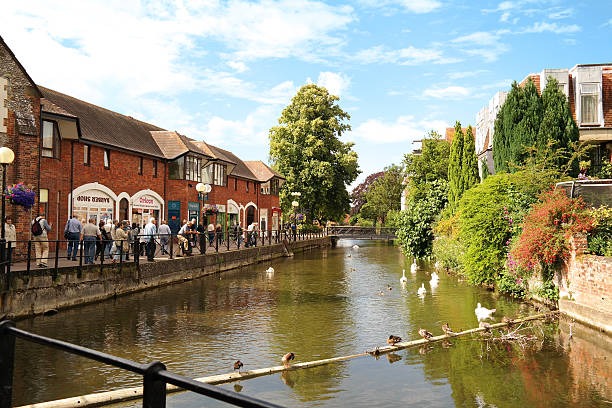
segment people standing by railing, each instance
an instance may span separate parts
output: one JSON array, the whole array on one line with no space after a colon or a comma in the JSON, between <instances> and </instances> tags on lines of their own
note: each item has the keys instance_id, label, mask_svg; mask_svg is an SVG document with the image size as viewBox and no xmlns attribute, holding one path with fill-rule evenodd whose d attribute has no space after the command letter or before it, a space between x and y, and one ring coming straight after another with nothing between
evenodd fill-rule
<instances>
[{"instance_id":1,"label":"people standing by railing","mask_svg":"<svg viewBox=\"0 0 612 408\"><path fill-rule=\"evenodd\" d=\"M84 264L93 264L94 255L95 243L97 238L100 234L99 230L95 223L95 219L91 218L87 224L83 228L81 234L81 239L83 242L84 258L85 256Z\"/></svg>"},{"instance_id":2,"label":"people standing by railing","mask_svg":"<svg viewBox=\"0 0 612 408\"><path fill-rule=\"evenodd\" d=\"M7 216L4 221L5 223L5 237L7 245L7 259L11 264L12 258L12 252L16 245L16 229L11 217Z\"/></svg>"},{"instance_id":3,"label":"people standing by railing","mask_svg":"<svg viewBox=\"0 0 612 408\"><path fill-rule=\"evenodd\" d=\"M161 249L161 255L169 254L168 247L169 241L171 238L171 230L166 221L165 220L160 221L160 225L158 230Z\"/></svg>"},{"instance_id":4,"label":"people standing by railing","mask_svg":"<svg viewBox=\"0 0 612 408\"><path fill-rule=\"evenodd\" d=\"M48 257L49 247L47 232L51 230L51 225L47 223L44 212L42 213L31 222L32 239L35 245L35 249L37 266L41 268L47 267L46 261Z\"/></svg>"},{"instance_id":5,"label":"people standing by railing","mask_svg":"<svg viewBox=\"0 0 612 408\"><path fill-rule=\"evenodd\" d=\"M105 257L108 258L110 257L111 250L113 242L112 235L112 229L113 225L111 219L107 219L105 224L104 227L105 233L106 231L105 238L105 250L104 248Z\"/></svg>"},{"instance_id":6,"label":"people standing by railing","mask_svg":"<svg viewBox=\"0 0 612 408\"><path fill-rule=\"evenodd\" d=\"M104 228L105 224L104 221L100 221L98 225L98 229L100 233L97 237L96 244L96 249L94 258L94 262L98 260L98 258L103 259L106 245L106 232ZM76 256L75 256L73 260L76 260Z\"/></svg>"},{"instance_id":7,"label":"people standing by railing","mask_svg":"<svg viewBox=\"0 0 612 408\"><path fill-rule=\"evenodd\" d=\"M67 222L65 226L64 233L64 238L68 240L68 244L67 253L66 259L76 261L77 259L76 257L78 252L79 240L81 234L82 228L82 224L74 214Z\"/></svg>"},{"instance_id":8,"label":"people standing by railing","mask_svg":"<svg viewBox=\"0 0 612 408\"><path fill-rule=\"evenodd\" d=\"M190 232L189 223L185 222L181 228L178 233L177 237L179 241L179 248L181 253L176 256L191 256L191 247L189 238Z\"/></svg>"},{"instance_id":9,"label":"people standing by railing","mask_svg":"<svg viewBox=\"0 0 612 408\"><path fill-rule=\"evenodd\" d=\"M213 244L215 233L215 225L211 222L210 222L207 228L208 234L209 245L212 246Z\"/></svg>"},{"instance_id":10,"label":"people standing by railing","mask_svg":"<svg viewBox=\"0 0 612 408\"><path fill-rule=\"evenodd\" d=\"M142 235L141 244L145 244L147 259L150 262L154 262L155 248L155 238L157 234L157 229L156 222L155 218L150 218L149 222L145 226Z\"/></svg>"},{"instance_id":11,"label":"people standing by railing","mask_svg":"<svg viewBox=\"0 0 612 408\"><path fill-rule=\"evenodd\" d=\"M112 261L114 263L121 260L122 257L125 261L128 253L129 253L128 232L128 221L122 221L116 230L115 235L116 240L115 243L115 255Z\"/></svg>"}]
</instances>

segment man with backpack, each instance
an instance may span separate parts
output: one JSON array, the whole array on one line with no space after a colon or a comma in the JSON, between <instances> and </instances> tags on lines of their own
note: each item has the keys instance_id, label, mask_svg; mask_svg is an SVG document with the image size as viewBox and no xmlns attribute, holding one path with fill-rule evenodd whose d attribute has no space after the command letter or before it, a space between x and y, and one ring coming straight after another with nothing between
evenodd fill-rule
<instances>
[{"instance_id":1,"label":"man with backpack","mask_svg":"<svg viewBox=\"0 0 612 408\"><path fill-rule=\"evenodd\" d=\"M37 266L41 268L46 268L47 266L46 262L48 257L49 247L47 232L51 230L51 225L46 222L45 214L41 214L33 220L32 219L31 225L32 241L34 241Z\"/></svg>"}]
</instances>

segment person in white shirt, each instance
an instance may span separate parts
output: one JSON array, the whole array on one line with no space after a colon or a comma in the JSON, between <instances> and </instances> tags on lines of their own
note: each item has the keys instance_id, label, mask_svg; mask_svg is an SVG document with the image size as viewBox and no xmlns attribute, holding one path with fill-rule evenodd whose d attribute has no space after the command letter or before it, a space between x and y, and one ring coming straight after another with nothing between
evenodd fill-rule
<instances>
[{"instance_id":1,"label":"person in white shirt","mask_svg":"<svg viewBox=\"0 0 612 408\"><path fill-rule=\"evenodd\" d=\"M162 254L168 254L168 245L169 241L171 238L171 230L166 221L162 220L159 227L158 231L160 239L161 250Z\"/></svg>"},{"instance_id":2,"label":"person in white shirt","mask_svg":"<svg viewBox=\"0 0 612 408\"><path fill-rule=\"evenodd\" d=\"M176 255L179 256L186 256L191 255L191 249L188 237L189 232L190 228L189 223L185 222L179 231L178 235L177 237L179 241L179 245L182 255Z\"/></svg>"},{"instance_id":3,"label":"person in white shirt","mask_svg":"<svg viewBox=\"0 0 612 408\"><path fill-rule=\"evenodd\" d=\"M141 238L141 242L146 242L146 249L147 259L150 263L154 261L155 247L155 238L157 234L157 229L156 222L155 218L151 218L144 228L142 237Z\"/></svg>"},{"instance_id":4,"label":"person in white shirt","mask_svg":"<svg viewBox=\"0 0 612 408\"><path fill-rule=\"evenodd\" d=\"M12 259L12 255L13 249L16 245L16 230L15 226L12 222L12 218L8 215L5 219L5 235L7 246L7 257L10 263Z\"/></svg>"}]
</instances>

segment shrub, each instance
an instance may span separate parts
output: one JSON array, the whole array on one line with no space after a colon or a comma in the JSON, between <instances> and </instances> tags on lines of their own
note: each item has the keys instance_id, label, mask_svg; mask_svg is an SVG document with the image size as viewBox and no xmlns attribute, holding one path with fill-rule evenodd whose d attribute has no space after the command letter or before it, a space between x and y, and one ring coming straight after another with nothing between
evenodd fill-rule
<instances>
[{"instance_id":1,"label":"shrub","mask_svg":"<svg viewBox=\"0 0 612 408\"><path fill-rule=\"evenodd\" d=\"M526 294L523 276L519 274L514 270L504 269L496 278L496 284L499 291L506 293L514 297L520 298L524 298Z\"/></svg>"},{"instance_id":2,"label":"shrub","mask_svg":"<svg viewBox=\"0 0 612 408\"><path fill-rule=\"evenodd\" d=\"M588 237L588 249L593 254L603 256L612 256L612 208L603 206L596 209L592 209L590 213L594 220L594 227Z\"/></svg>"},{"instance_id":3,"label":"shrub","mask_svg":"<svg viewBox=\"0 0 612 408\"><path fill-rule=\"evenodd\" d=\"M445 268L452 270L459 273L462 273L464 268L462 259L465 249L461 242L453 238L445 236L441 236L436 238L433 243L432 254L435 259Z\"/></svg>"},{"instance_id":4,"label":"shrub","mask_svg":"<svg viewBox=\"0 0 612 408\"><path fill-rule=\"evenodd\" d=\"M544 281L542 285L538 291L537 294L542 297L557 302L559 299L559 289L552 280Z\"/></svg>"},{"instance_id":5,"label":"shrub","mask_svg":"<svg viewBox=\"0 0 612 408\"><path fill-rule=\"evenodd\" d=\"M541 202L533 206L525 220L522 232L512 250L512 256L520 267L531 270L537 265L546 268L562 259L567 258L569 254L567 242L567 237L578 233L590 231L593 227L593 220L585 206L582 198L573 199L566 196L562 190L546 192L541 198Z\"/></svg>"}]
</instances>

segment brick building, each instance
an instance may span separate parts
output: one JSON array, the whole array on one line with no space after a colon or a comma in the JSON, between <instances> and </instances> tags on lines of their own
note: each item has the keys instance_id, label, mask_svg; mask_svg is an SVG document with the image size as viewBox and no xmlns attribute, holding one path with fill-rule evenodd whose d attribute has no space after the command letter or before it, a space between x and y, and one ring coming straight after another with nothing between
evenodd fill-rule
<instances>
[{"instance_id":1,"label":"brick building","mask_svg":"<svg viewBox=\"0 0 612 408\"><path fill-rule=\"evenodd\" d=\"M592 170L597 170L603 163L612 162L612 64L579 64L570 69L545 69L538 73L527 75L520 85L524 86L528 79L532 80L540 95L550 77L555 78L559 83L559 87L567 97L574 118L579 129L579 140L596 145L591 151L591 162ZM484 108L476 116L476 151L480 159L485 159L492 174L494 173L492 151L494 132L494 121L507 96L507 92L498 92Z\"/></svg>"},{"instance_id":2,"label":"brick building","mask_svg":"<svg viewBox=\"0 0 612 408\"><path fill-rule=\"evenodd\" d=\"M239 222L244 226L258 220L268 229L279 225L280 214L278 188L285 179L263 164L250 166L230 152L92 104L35 84L0 37L0 100L5 103L0 105L0 144L15 151L16 161L8 167L7 182L22 181L37 192L37 206L28 214L8 204L8 213L18 220L18 239L29 239L29 221L38 213L45 213L53 227L49 239L63 239L63 226L71 213L82 219L124 219L143 226L150 218L167 219L172 229L177 232L183 220L194 218L199 221L218 223L225 227ZM199 182L212 185L212 191L203 197L194 189ZM260 169L266 167L268 178L261 177ZM254 174L250 167L256 168L258 175Z\"/></svg>"}]
</instances>

